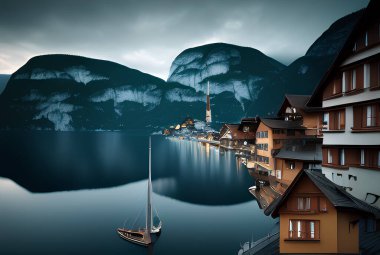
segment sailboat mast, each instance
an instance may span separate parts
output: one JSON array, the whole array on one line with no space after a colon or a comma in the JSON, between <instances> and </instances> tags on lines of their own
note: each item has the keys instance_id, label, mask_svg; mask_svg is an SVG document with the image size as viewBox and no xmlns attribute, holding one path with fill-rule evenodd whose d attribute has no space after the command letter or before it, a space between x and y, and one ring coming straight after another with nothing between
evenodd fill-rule
<instances>
[{"instance_id":1,"label":"sailboat mast","mask_svg":"<svg viewBox=\"0 0 380 255\"><path fill-rule=\"evenodd\" d=\"M147 204L146 223L146 230L149 235L151 233L152 225L152 215L151 194L152 190L151 175L151 137L149 137L149 168L148 187Z\"/></svg>"}]
</instances>

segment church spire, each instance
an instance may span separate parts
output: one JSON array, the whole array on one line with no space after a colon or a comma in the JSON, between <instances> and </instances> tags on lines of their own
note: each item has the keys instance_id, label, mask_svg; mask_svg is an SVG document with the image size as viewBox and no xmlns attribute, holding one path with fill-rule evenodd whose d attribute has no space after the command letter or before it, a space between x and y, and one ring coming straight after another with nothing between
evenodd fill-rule
<instances>
[{"instance_id":1,"label":"church spire","mask_svg":"<svg viewBox=\"0 0 380 255\"><path fill-rule=\"evenodd\" d=\"M207 123L211 123L212 119L211 116L210 99L209 92L210 94L210 89L209 80L207 84L207 89L206 104L207 104L206 107L206 121Z\"/></svg>"}]
</instances>

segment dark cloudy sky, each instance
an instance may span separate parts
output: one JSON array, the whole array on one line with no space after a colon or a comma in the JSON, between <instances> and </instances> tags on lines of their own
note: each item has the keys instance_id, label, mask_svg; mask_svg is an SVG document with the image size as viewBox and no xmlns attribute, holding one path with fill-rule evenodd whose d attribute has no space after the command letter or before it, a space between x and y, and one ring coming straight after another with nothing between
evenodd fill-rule
<instances>
[{"instance_id":1,"label":"dark cloudy sky","mask_svg":"<svg viewBox=\"0 0 380 255\"><path fill-rule=\"evenodd\" d=\"M255 48L287 65L296 58L304 55L309 46L338 18L367 6L369 0L205 0L201 1L195 0L182 1L178 0L158 0L152 1L138 0L0 0L0 73L13 73L31 57L36 55L54 53L66 53L114 61L166 79L173 59L182 51L187 48L214 42L225 42Z\"/></svg>"}]
</instances>

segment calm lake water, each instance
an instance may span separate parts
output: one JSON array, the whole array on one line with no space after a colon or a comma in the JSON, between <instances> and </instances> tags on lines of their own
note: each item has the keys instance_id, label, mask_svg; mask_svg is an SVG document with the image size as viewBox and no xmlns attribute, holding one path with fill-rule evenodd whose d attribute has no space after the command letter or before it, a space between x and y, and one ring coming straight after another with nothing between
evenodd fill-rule
<instances>
[{"instance_id":1,"label":"calm lake water","mask_svg":"<svg viewBox=\"0 0 380 255\"><path fill-rule=\"evenodd\" d=\"M162 234L153 247L146 248L135 245L121 239L115 232L117 227L143 224L146 198L148 167L148 137L133 136L120 132L0 132L0 254L215 254L237 254L241 243L262 237L273 229L275 221L264 215L247 189L255 183L247 170L238 163L233 152L226 152L194 142L169 139L159 136L152 136L152 155L153 203L163 223Z\"/></svg>"}]
</instances>

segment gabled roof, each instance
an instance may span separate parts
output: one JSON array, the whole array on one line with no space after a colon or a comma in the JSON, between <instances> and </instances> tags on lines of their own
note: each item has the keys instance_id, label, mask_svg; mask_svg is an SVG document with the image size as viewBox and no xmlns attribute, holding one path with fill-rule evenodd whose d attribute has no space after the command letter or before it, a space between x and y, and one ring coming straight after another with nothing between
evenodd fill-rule
<instances>
[{"instance_id":1,"label":"gabled roof","mask_svg":"<svg viewBox=\"0 0 380 255\"><path fill-rule=\"evenodd\" d=\"M296 108L298 110L302 110L304 111L308 109L307 104L311 96L312 95L291 95L287 94L286 96L285 94L284 100L277 114L279 117L281 114L281 113L285 112L286 108L289 104L292 107Z\"/></svg>"},{"instance_id":2,"label":"gabled roof","mask_svg":"<svg viewBox=\"0 0 380 255\"><path fill-rule=\"evenodd\" d=\"M251 135L253 134L250 132L245 133L245 132L239 130L239 128L240 124L224 124L223 128L222 126L222 132L224 127L226 127L227 130L225 131L229 130L231 133L232 140L243 140L248 139L246 140L255 139L255 134ZM226 132L221 133L221 138L225 133Z\"/></svg>"},{"instance_id":3,"label":"gabled roof","mask_svg":"<svg viewBox=\"0 0 380 255\"><path fill-rule=\"evenodd\" d=\"M311 107L317 107L321 106L323 90L327 84L328 79L334 74L336 70L338 70L339 66L348 55L348 54L352 53L352 48L360 32L364 29L368 22L370 20L374 17L378 16L380 12L380 1L376 0L371 0L366 9L362 13L358 21L352 30L346 41L340 51L335 58L332 64L327 71L315 89L307 105Z\"/></svg>"},{"instance_id":4,"label":"gabled roof","mask_svg":"<svg viewBox=\"0 0 380 255\"><path fill-rule=\"evenodd\" d=\"M357 211L366 214L372 215L376 217L376 218L380 218L380 209L372 206L361 200L356 198L343 189L341 186L337 185L324 176L322 173L314 171L307 170L303 170L299 172L299 173L283 195L279 197L275 200L268 206L264 212L267 216L271 214L273 218L277 217L279 210L283 203L287 198L297 184L302 178L300 177L306 176L312 181L333 205L336 209L349 209Z\"/></svg>"},{"instance_id":5,"label":"gabled roof","mask_svg":"<svg viewBox=\"0 0 380 255\"><path fill-rule=\"evenodd\" d=\"M261 122L265 124L267 126L271 128L278 129L306 129L306 128L302 126L302 122L300 121L287 121L279 119L261 119Z\"/></svg>"}]
</instances>

